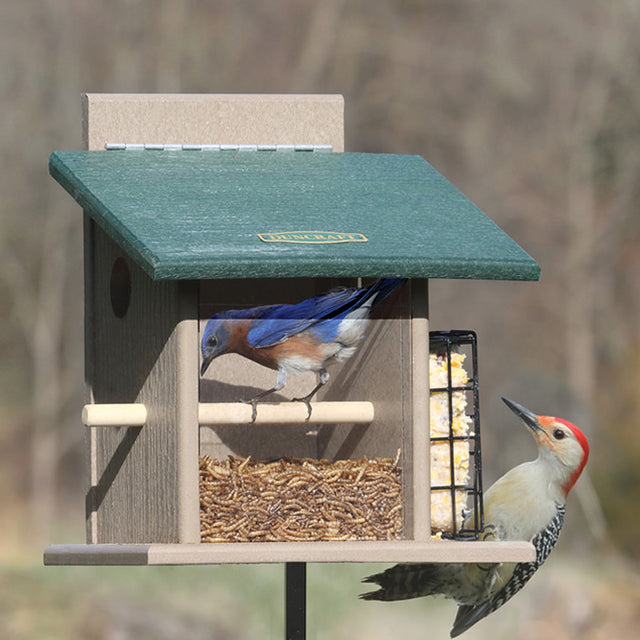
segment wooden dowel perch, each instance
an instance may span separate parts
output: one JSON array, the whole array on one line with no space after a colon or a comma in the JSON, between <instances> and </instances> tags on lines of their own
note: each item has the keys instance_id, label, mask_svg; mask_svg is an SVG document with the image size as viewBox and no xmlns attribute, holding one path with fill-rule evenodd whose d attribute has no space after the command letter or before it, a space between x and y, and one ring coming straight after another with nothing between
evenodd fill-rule
<instances>
[{"instance_id":1,"label":"wooden dowel perch","mask_svg":"<svg viewBox=\"0 0 640 640\"><path fill-rule=\"evenodd\" d=\"M258 403L255 425L282 424L335 424L339 423L360 424L368 424L374 420L374 407L371 402L363 401L353 402L322 402L312 403L312 416L307 420L307 406L302 402ZM120 404L89 404L84 406L82 412L82 423L88 427L139 427L145 425L147 418L147 409L143 403L122 403ZM252 405L239 402L229 403L199 403L199 425L204 426L239 424L252 424Z\"/></svg>"},{"instance_id":2,"label":"wooden dowel perch","mask_svg":"<svg viewBox=\"0 0 640 640\"><path fill-rule=\"evenodd\" d=\"M252 423L252 405L238 402L226 403L199 403L199 425L204 426L239 424L254 424L258 425L281 424L334 424L338 423L361 424L367 424L373 421L374 415L374 405L370 402L362 401L320 402L311 404L312 410L311 417L307 419L308 413L306 405L302 402L258 403L256 419Z\"/></svg>"},{"instance_id":3,"label":"wooden dowel perch","mask_svg":"<svg viewBox=\"0 0 640 640\"><path fill-rule=\"evenodd\" d=\"M147 410L145 405L140 403L122 403L120 404L88 404L83 407L82 414L82 421L85 426L90 427L140 427L145 425L147 418Z\"/></svg>"}]
</instances>

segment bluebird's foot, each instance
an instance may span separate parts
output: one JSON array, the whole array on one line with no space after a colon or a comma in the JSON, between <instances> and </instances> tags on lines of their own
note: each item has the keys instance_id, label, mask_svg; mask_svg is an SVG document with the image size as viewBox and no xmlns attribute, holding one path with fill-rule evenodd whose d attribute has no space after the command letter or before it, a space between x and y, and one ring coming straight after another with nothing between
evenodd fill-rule
<instances>
[{"instance_id":1,"label":"bluebird's foot","mask_svg":"<svg viewBox=\"0 0 640 640\"><path fill-rule=\"evenodd\" d=\"M310 421L309 420L312 414L312 409L311 405L310 400L313 394L299 398L293 398L292 401L297 402L302 402L306 405L308 414L307 413L306 421Z\"/></svg>"},{"instance_id":2,"label":"bluebird's foot","mask_svg":"<svg viewBox=\"0 0 640 640\"><path fill-rule=\"evenodd\" d=\"M293 398L292 401L304 402L307 407L308 413L306 421L309 421L312 413L312 409L310 401L311 399L327 381L329 378L329 374L323 370L320 375L318 384L314 387L310 393L303 397L297 398Z\"/></svg>"},{"instance_id":3,"label":"bluebird's foot","mask_svg":"<svg viewBox=\"0 0 640 640\"><path fill-rule=\"evenodd\" d=\"M254 398L246 400L241 400L241 402L247 404L251 404L252 408L252 412L251 423L255 423L257 416L257 398Z\"/></svg>"},{"instance_id":4,"label":"bluebird's foot","mask_svg":"<svg viewBox=\"0 0 640 640\"><path fill-rule=\"evenodd\" d=\"M254 423L256 419L257 415L257 405L259 400L272 393L279 390L282 387L276 386L272 388L261 392L252 398L245 400L241 400L241 402L253 405L252 406L252 423Z\"/></svg>"}]
</instances>

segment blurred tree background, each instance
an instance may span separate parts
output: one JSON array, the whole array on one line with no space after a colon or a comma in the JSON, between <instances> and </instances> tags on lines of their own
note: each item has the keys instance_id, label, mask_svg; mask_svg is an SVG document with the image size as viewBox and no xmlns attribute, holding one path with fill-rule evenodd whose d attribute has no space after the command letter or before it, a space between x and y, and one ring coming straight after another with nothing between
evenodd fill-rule
<instances>
[{"instance_id":1,"label":"blurred tree background","mask_svg":"<svg viewBox=\"0 0 640 640\"><path fill-rule=\"evenodd\" d=\"M498 401L507 394L537 412L560 415L583 426L592 443L592 460L570 503L567 527L559 546L566 559L620 558L632 568L640 558L640 521L637 493L640 483L640 229L640 4L632 0L485 0L297 0L152 0L118 0L90 4L79 0L4 0L0 9L0 95L3 115L0 133L1 348L0 373L0 486L3 514L2 557L21 549L38 565L42 544L82 538L84 470L79 412L83 397L81 212L46 172L50 151L81 149L81 92L339 93L345 96L347 151L419 154L438 169L542 264L541 283L433 281L431 305L433 328L472 328L479 332L486 485L535 450ZM114 637L81 625L76 637ZM362 637L388 638L381 625ZM520 628L520 637L546 637L540 625L529 636ZM250 637L249 632L223 632L216 637ZM401 611L429 610L424 601ZM26 631L5 637L32 637ZM368 616L384 615L368 606Z\"/></svg>"}]
</instances>

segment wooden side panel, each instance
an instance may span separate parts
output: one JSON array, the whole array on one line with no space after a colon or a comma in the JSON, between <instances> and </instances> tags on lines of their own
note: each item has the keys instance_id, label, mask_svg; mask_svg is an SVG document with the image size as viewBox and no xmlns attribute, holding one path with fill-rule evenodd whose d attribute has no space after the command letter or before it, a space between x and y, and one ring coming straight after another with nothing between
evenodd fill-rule
<instances>
[{"instance_id":1,"label":"wooden side panel","mask_svg":"<svg viewBox=\"0 0 640 640\"><path fill-rule=\"evenodd\" d=\"M149 411L145 427L91 429L91 485L86 499L90 542L198 542L197 399L197 291L193 282L155 283L140 269L98 228L91 235L94 280L88 303L92 311L89 340L92 345L93 360L88 364L87 375L94 403L143 402ZM127 269L130 275L130 302L123 317L116 316L112 302L112 271L117 260L121 273Z\"/></svg>"},{"instance_id":2,"label":"wooden side panel","mask_svg":"<svg viewBox=\"0 0 640 640\"><path fill-rule=\"evenodd\" d=\"M87 444L90 485L86 498L87 542L199 542L198 431L198 377L197 285L191 282L154 283L114 244L85 212L85 366L88 402L143 402L149 411L147 426L140 428L88 429ZM131 96L113 95L93 98L83 95L83 136L87 150L102 150L106 142L114 140L130 142L129 134L145 134L144 127L150 127L162 138L163 128L174 126L161 118L163 114L145 106L157 99L147 96L136 96L137 119L130 119L123 104L132 102ZM131 281L130 305L122 317L115 316L111 296L111 273L117 257L123 258L129 270ZM188 123L186 113L181 122Z\"/></svg>"},{"instance_id":3,"label":"wooden side panel","mask_svg":"<svg viewBox=\"0 0 640 640\"><path fill-rule=\"evenodd\" d=\"M330 144L336 152L344 151L344 101L341 95L180 94L87 94L82 98L85 117L85 141L87 149L103 149L106 142L200 144Z\"/></svg>"},{"instance_id":4,"label":"wooden side panel","mask_svg":"<svg viewBox=\"0 0 640 640\"><path fill-rule=\"evenodd\" d=\"M411 402L412 410L407 429L412 444L411 451L411 487L406 487L407 492L406 501L411 520L405 522L408 530L412 532L411 539L418 541L428 541L431 535L430 474L430 429L429 400L430 389L429 370L428 280L413 280L412 284L411 343L411 380L409 386L411 390Z\"/></svg>"}]
</instances>

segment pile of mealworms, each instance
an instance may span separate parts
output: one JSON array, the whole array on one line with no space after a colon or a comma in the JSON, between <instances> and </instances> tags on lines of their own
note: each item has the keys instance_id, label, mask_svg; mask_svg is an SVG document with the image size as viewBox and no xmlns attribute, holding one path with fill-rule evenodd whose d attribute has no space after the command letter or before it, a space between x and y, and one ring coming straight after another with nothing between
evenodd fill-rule
<instances>
[{"instance_id":1,"label":"pile of mealworms","mask_svg":"<svg viewBox=\"0 0 640 640\"><path fill-rule=\"evenodd\" d=\"M274 462L263 462L230 456L226 461L215 460L205 454L200 460L200 494L201 542L210 542L381 540L399 539L402 533L402 508L400 454L399 450L395 458L384 458L331 461L286 457Z\"/></svg>"}]
</instances>

